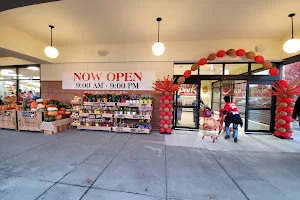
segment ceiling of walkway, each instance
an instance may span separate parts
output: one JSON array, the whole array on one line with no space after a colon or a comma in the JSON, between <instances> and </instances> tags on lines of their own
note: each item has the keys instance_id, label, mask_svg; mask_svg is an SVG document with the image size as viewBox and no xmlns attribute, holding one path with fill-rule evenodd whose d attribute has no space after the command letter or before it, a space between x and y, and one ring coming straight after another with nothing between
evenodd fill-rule
<instances>
[{"instance_id":1,"label":"ceiling of walkway","mask_svg":"<svg viewBox=\"0 0 300 200\"><path fill-rule=\"evenodd\" d=\"M290 19L287 17L289 13L299 11L300 5L300 0L294 0L222 0L63 0L63 1L41 4L9 10L0 13L0 21L47 42L49 41L50 33L49 24L54 25L54 45L77 45L111 43L150 42L154 42L157 38L157 27L156 18L160 17L164 18L161 24L161 41L176 41L218 39L249 38L272 38L277 39L289 34L291 30L291 26ZM295 29L300 28L300 12L295 15Z\"/></svg>"}]
</instances>

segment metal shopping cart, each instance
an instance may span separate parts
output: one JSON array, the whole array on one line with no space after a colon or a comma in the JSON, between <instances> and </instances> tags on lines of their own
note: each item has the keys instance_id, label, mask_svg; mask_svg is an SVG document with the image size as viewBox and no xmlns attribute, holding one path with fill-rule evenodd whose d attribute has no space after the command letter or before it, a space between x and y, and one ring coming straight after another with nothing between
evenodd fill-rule
<instances>
[{"instance_id":1,"label":"metal shopping cart","mask_svg":"<svg viewBox=\"0 0 300 200\"><path fill-rule=\"evenodd\" d=\"M223 122L224 123L223 109L220 110L219 118L217 119L215 119L213 111L207 108L201 108L200 111L200 122L202 117L203 119L203 124L200 124L200 130L201 128L203 130L203 134L202 139L204 139L206 137L211 137L214 143L220 135L224 130Z\"/></svg>"}]
</instances>

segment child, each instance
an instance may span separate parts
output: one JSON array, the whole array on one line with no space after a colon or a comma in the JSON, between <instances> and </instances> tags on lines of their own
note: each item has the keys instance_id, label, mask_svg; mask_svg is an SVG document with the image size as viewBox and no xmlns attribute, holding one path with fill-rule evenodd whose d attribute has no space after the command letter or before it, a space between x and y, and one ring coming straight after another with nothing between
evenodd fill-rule
<instances>
[{"instance_id":1,"label":"child","mask_svg":"<svg viewBox=\"0 0 300 200\"><path fill-rule=\"evenodd\" d=\"M230 137L230 131L229 127L232 122L233 124L233 128L234 142L237 142L238 140L238 125L240 124L242 128L243 124L243 123L236 106L233 102L230 102L230 96L226 96L225 95L224 100L226 103L224 107L224 112L222 113L226 114L225 121L225 126L226 134L225 139L229 139Z\"/></svg>"}]
</instances>

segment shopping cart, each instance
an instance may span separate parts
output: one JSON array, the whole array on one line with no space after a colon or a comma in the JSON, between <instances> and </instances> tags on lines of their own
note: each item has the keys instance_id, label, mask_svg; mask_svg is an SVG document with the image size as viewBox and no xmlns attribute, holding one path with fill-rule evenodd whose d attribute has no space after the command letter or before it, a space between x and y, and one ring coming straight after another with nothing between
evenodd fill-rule
<instances>
[{"instance_id":1,"label":"shopping cart","mask_svg":"<svg viewBox=\"0 0 300 200\"><path fill-rule=\"evenodd\" d=\"M203 133L202 139L204 139L206 137L211 137L214 143L216 141L220 134L224 132L224 128L223 124L224 122L223 109L220 110L219 118L217 119L214 118L214 113L212 110L205 108L201 109L200 110L200 118L203 118L203 122L202 126L200 123L200 127L202 127Z\"/></svg>"}]
</instances>

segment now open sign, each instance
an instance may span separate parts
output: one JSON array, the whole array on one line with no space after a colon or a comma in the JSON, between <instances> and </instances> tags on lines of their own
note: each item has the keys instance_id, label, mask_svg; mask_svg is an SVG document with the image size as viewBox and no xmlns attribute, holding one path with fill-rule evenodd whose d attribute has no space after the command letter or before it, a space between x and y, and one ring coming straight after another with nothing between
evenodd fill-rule
<instances>
[{"instance_id":1,"label":"now open sign","mask_svg":"<svg viewBox=\"0 0 300 200\"><path fill-rule=\"evenodd\" d=\"M94 72L62 72L62 85L63 89L68 89L91 90L153 90L152 85L156 80L155 72L149 71L144 72L132 71L121 72L117 71L98 71Z\"/></svg>"}]
</instances>

